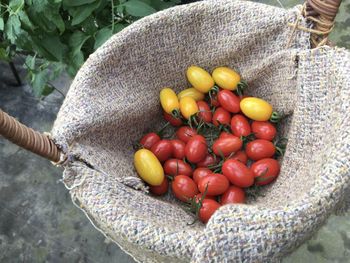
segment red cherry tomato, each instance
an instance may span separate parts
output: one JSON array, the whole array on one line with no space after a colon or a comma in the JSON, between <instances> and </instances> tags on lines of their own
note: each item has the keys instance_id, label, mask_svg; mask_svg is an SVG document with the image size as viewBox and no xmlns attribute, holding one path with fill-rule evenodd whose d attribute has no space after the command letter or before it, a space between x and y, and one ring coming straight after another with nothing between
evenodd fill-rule
<instances>
[{"instance_id":1,"label":"red cherry tomato","mask_svg":"<svg viewBox=\"0 0 350 263\"><path fill-rule=\"evenodd\" d=\"M203 223L207 223L211 217L215 212L221 205L217 202L214 200L208 199L204 199L202 203L202 205L199 211L199 218Z\"/></svg>"},{"instance_id":2,"label":"red cherry tomato","mask_svg":"<svg viewBox=\"0 0 350 263\"><path fill-rule=\"evenodd\" d=\"M241 162L237 160L235 160L229 159L224 162L222 167L222 171L223 173L233 185L244 188L253 185L254 181L254 177L253 173L246 165Z\"/></svg>"},{"instance_id":3,"label":"red cherry tomato","mask_svg":"<svg viewBox=\"0 0 350 263\"><path fill-rule=\"evenodd\" d=\"M187 126L181 126L176 132L176 137L182 141L186 143L195 135L197 135L197 134L196 130Z\"/></svg>"},{"instance_id":4,"label":"red cherry tomato","mask_svg":"<svg viewBox=\"0 0 350 263\"><path fill-rule=\"evenodd\" d=\"M192 170L191 166L187 163L186 164L183 160L173 159L169 159L163 164L164 172L167 175L171 175L173 176L180 175L192 176L193 171Z\"/></svg>"},{"instance_id":5,"label":"red cherry tomato","mask_svg":"<svg viewBox=\"0 0 350 263\"><path fill-rule=\"evenodd\" d=\"M240 110L240 98L233 93L229 90L223 90L219 91L217 96L220 104L223 108L229 112L236 113L238 113Z\"/></svg>"},{"instance_id":6,"label":"red cherry tomato","mask_svg":"<svg viewBox=\"0 0 350 263\"><path fill-rule=\"evenodd\" d=\"M221 107L220 107L216 109L213 115L212 122L215 126L219 126L219 124L229 125L230 123L231 118L231 114L223 108Z\"/></svg>"},{"instance_id":7,"label":"red cherry tomato","mask_svg":"<svg viewBox=\"0 0 350 263\"><path fill-rule=\"evenodd\" d=\"M186 159L192 163L197 163L201 161L206 157L208 149L207 146L206 142L204 137L200 135L195 135L190 139L186 145L185 150Z\"/></svg>"},{"instance_id":8,"label":"red cherry tomato","mask_svg":"<svg viewBox=\"0 0 350 263\"><path fill-rule=\"evenodd\" d=\"M197 167L208 167L208 166L217 164L217 160L218 161L215 155L209 154L203 159L203 160L197 163L196 162Z\"/></svg>"},{"instance_id":9,"label":"red cherry tomato","mask_svg":"<svg viewBox=\"0 0 350 263\"><path fill-rule=\"evenodd\" d=\"M173 146L173 157L177 159L183 159L185 156L185 148L186 144L182 141L177 139L172 139L171 142Z\"/></svg>"},{"instance_id":10,"label":"red cherry tomato","mask_svg":"<svg viewBox=\"0 0 350 263\"><path fill-rule=\"evenodd\" d=\"M277 160L270 158L266 158L258 161L252 164L251 169L255 177L256 184L259 185L265 185L271 183L278 175L280 171L280 166Z\"/></svg>"},{"instance_id":11,"label":"red cherry tomato","mask_svg":"<svg viewBox=\"0 0 350 263\"><path fill-rule=\"evenodd\" d=\"M247 153L246 155L245 151L241 150L237 152L231 157L228 159L232 159L237 160L245 164L247 164L248 158Z\"/></svg>"},{"instance_id":12,"label":"red cherry tomato","mask_svg":"<svg viewBox=\"0 0 350 263\"><path fill-rule=\"evenodd\" d=\"M158 195L159 196L165 194L168 190L168 184L169 186L168 180L165 176L164 179L162 183L160 184L162 185L156 186L150 186L150 192L154 194L154 195Z\"/></svg>"},{"instance_id":13,"label":"red cherry tomato","mask_svg":"<svg viewBox=\"0 0 350 263\"><path fill-rule=\"evenodd\" d=\"M140 143L143 147L147 149L151 149L152 146L156 143L162 139L156 133L152 132L145 135L141 138Z\"/></svg>"},{"instance_id":14,"label":"red cherry tomato","mask_svg":"<svg viewBox=\"0 0 350 263\"><path fill-rule=\"evenodd\" d=\"M208 104L204 101L198 101L197 104L199 110L198 115L199 120L203 120L203 122L210 123L212 120L212 113L210 108Z\"/></svg>"},{"instance_id":15,"label":"red cherry tomato","mask_svg":"<svg viewBox=\"0 0 350 263\"><path fill-rule=\"evenodd\" d=\"M230 155L232 153L237 151L241 149L241 148L243 144L241 139L233 135L223 138L218 138L214 143L212 147L214 153L219 156L224 155L225 157Z\"/></svg>"},{"instance_id":16,"label":"red cherry tomato","mask_svg":"<svg viewBox=\"0 0 350 263\"><path fill-rule=\"evenodd\" d=\"M220 133L219 138L225 138L230 137L234 134L232 134L228 132L223 131L223 132Z\"/></svg>"},{"instance_id":17,"label":"red cherry tomato","mask_svg":"<svg viewBox=\"0 0 350 263\"><path fill-rule=\"evenodd\" d=\"M236 136L240 137L243 136L248 136L250 133L251 135L251 130L250 125L247 119L247 118L242 115L238 114L237 114L233 116L231 120L231 127L232 133Z\"/></svg>"},{"instance_id":18,"label":"red cherry tomato","mask_svg":"<svg viewBox=\"0 0 350 263\"><path fill-rule=\"evenodd\" d=\"M275 126L271 123L267 121L253 121L251 125L252 132L254 133L256 138L258 139L262 139L266 140L271 141L275 138L277 132Z\"/></svg>"},{"instance_id":19,"label":"red cherry tomato","mask_svg":"<svg viewBox=\"0 0 350 263\"><path fill-rule=\"evenodd\" d=\"M189 177L184 175L179 175L174 178L174 180L171 185L172 186L172 190L176 198L177 198L182 201L186 202L197 194L199 193L198 190L197 186L193 180Z\"/></svg>"},{"instance_id":20,"label":"red cherry tomato","mask_svg":"<svg viewBox=\"0 0 350 263\"><path fill-rule=\"evenodd\" d=\"M206 176L200 180L198 184L198 188L201 193L204 193L207 187L207 194L210 195L214 196L222 194L227 190L229 186L229 182L227 178L224 175L220 174L213 174L213 173Z\"/></svg>"},{"instance_id":21,"label":"red cherry tomato","mask_svg":"<svg viewBox=\"0 0 350 263\"><path fill-rule=\"evenodd\" d=\"M166 113L164 110L163 112L163 116L165 120L169 122L172 126L177 127L182 125L183 123L183 122L180 118L176 118L172 116L173 115Z\"/></svg>"},{"instance_id":22,"label":"red cherry tomato","mask_svg":"<svg viewBox=\"0 0 350 263\"><path fill-rule=\"evenodd\" d=\"M273 143L269 141L260 139L258 139L248 143L246 146L246 153L248 157L249 158L256 161L261 159L266 158L272 157L275 153L275 147Z\"/></svg>"},{"instance_id":23,"label":"red cherry tomato","mask_svg":"<svg viewBox=\"0 0 350 263\"><path fill-rule=\"evenodd\" d=\"M157 157L159 161L163 162L171 157L173 152L173 148L172 143L168 140L161 140L157 142L151 147L151 150L155 155Z\"/></svg>"},{"instance_id":24,"label":"red cherry tomato","mask_svg":"<svg viewBox=\"0 0 350 263\"><path fill-rule=\"evenodd\" d=\"M196 184L198 184L200 180L210 174L212 174L212 171L208 168L202 167L198 167L200 168L196 168L193 172L193 180L194 180Z\"/></svg>"},{"instance_id":25,"label":"red cherry tomato","mask_svg":"<svg viewBox=\"0 0 350 263\"><path fill-rule=\"evenodd\" d=\"M196 195L195 198L196 202L199 202L201 199L203 195L204 194L200 193ZM202 200L207 199L215 200L216 202L216 198L213 196L211 196L205 195L205 198Z\"/></svg>"},{"instance_id":26,"label":"red cherry tomato","mask_svg":"<svg viewBox=\"0 0 350 263\"><path fill-rule=\"evenodd\" d=\"M210 105L214 106L215 107L219 107L220 105L220 104L217 97L217 93L213 94L212 94L210 98Z\"/></svg>"},{"instance_id":27,"label":"red cherry tomato","mask_svg":"<svg viewBox=\"0 0 350 263\"><path fill-rule=\"evenodd\" d=\"M228 189L221 197L220 203L221 205L230 204L245 203L245 194L244 190L236 186L230 186Z\"/></svg>"}]
</instances>

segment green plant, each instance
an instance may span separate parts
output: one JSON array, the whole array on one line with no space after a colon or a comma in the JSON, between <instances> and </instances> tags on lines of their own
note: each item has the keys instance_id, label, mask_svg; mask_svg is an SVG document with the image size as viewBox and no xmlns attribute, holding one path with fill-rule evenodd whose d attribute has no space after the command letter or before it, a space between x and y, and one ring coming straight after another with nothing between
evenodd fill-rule
<instances>
[{"instance_id":1,"label":"green plant","mask_svg":"<svg viewBox=\"0 0 350 263\"><path fill-rule=\"evenodd\" d=\"M54 88L51 83L64 69L72 78L89 55L106 41L110 37L138 19L181 2L177 0L77 0L0 0L0 60L11 61L15 55L21 54L27 56L24 65L28 71L28 76L36 96L45 96L52 92Z\"/></svg>"}]
</instances>

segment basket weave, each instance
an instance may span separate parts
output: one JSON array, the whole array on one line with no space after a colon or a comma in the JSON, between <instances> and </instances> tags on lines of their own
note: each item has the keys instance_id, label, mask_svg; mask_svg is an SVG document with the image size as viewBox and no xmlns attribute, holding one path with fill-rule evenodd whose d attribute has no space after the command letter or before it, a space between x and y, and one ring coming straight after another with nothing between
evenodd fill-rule
<instances>
[{"instance_id":1,"label":"basket weave","mask_svg":"<svg viewBox=\"0 0 350 263\"><path fill-rule=\"evenodd\" d=\"M287 10L255 3L227 0L213 0L172 8L140 20L113 37L90 57L78 73L70 89L53 128L52 137L69 157L65 165L64 181L71 190L72 197L88 215L96 226L137 260L144 262L271 262L278 261L312 235L324 222L330 214L344 204L344 197L350 182L350 54L347 50L325 46L310 50L309 33L298 30L292 34L292 28L287 25L301 19L300 25L308 26L301 15L300 6ZM187 67L193 64L198 65L210 71L217 66L226 65L236 69L249 84L248 94L259 96L271 102L275 109L286 116L280 128L289 139L287 150L283 160L281 173L277 181L264 189L264 195L247 205L227 205L220 208L206 225L199 223L188 225L193 219L192 215L186 213L181 205L170 196L160 199L147 195L147 189L137 175L132 163L133 153L132 144L146 132L162 125L158 95L161 88L171 86L177 91L188 87L184 73Z\"/></svg>"}]
</instances>

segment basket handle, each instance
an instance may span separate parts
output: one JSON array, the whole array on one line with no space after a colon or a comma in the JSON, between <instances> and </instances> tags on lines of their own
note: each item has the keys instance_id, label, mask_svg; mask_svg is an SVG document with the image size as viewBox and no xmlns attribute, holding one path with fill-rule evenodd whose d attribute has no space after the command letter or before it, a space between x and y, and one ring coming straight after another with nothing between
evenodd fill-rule
<instances>
[{"instance_id":1,"label":"basket handle","mask_svg":"<svg viewBox=\"0 0 350 263\"><path fill-rule=\"evenodd\" d=\"M22 124L14 118L10 116L4 112L0 109L0 135L21 147L39 155L48 159L54 162L58 162L60 159L60 154L61 152L57 145L46 135L35 131L28 127Z\"/></svg>"},{"instance_id":2,"label":"basket handle","mask_svg":"<svg viewBox=\"0 0 350 263\"><path fill-rule=\"evenodd\" d=\"M340 6L342 0L306 0L305 5L306 6L304 16L308 19L314 22L314 27L311 33L311 41L312 47L316 47L321 46L327 44L328 40L328 36L332 30L334 26L334 21Z\"/></svg>"}]
</instances>

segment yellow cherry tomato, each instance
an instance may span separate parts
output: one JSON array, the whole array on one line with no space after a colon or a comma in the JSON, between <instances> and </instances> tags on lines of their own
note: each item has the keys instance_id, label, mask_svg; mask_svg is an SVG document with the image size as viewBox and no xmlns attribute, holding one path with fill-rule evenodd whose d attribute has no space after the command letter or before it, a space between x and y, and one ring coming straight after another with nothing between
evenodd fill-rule
<instances>
[{"instance_id":1,"label":"yellow cherry tomato","mask_svg":"<svg viewBox=\"0 0 350 263\"><path fill-rule=\"evenodd\" d=\"M203 69L197 66L190 66L187 70L186 74L188 79L188 80L194 88L203 93L208 93L210 90L214 85L215 84L213 79L209 73Z\"/></svg>"},{"instance_id":2,"label":"yellow cherry tomato","mask_svg":"<svg viewBox=\"0 0 350 263\"><path fill-rule=\"evenodd\" d=\"M161 185L164 179L164 173L163 168L161 164L157 158L150 150L144 149L140 149L135 153L134 158L134 165L139 175L144 181L153 186L156 186Z\"/></svg>"},{"instance_id":3,"label":"yellow cherry tomato","mask_svg":"<svg viewBox=\"0 0 350 263\"><path fill-rule=\"evenodd\" d=\"M219 67L213 70L212 76L215 82L220 88L228 90L233 90L237 89L237 86L241 79L239 74L233 70L227 67Z\"/></svg>"},{"instance_id":4,"label":"yellow cherry tomato","mask_svg":"<svg viewBox=\"0 0 350 263\"><path fill-rule=\"evenodd\" d=\"M254 97L249 97L242 100L241 99L240 105L241 111L248 117L253 120L260 121L265 121L269 120L272 114L273 109L271 105L269 103L262 99Z\"/></svg>"},{"instance_id":5,"label":"yellow cherry tomato","mask_svg":"<svg viewBox=\"0 0 350 263\"><path fill-rule=\"evenodd\" d=\"M179 102L178 98L176 94L172 89L168 88L165 88L160 91L160 99L161 105L163 109L166 113L171 114L174 110L178 110L179 108Z\"/></svg>"},{"instance_id":6,"label":"yellow cherry tomato","mask_svg":"<svg viewBox=\"0 0 350 263\"><path fill-rule=\"evenodd\" d=\"M196 89L194 88L189 88L184 90L183 90L177 95L179 100L184 97L190 97L194 99L195 101L199 101L204 100L205 95Z\"/></svg>"},{"instance_id":7,"label":"yellow cherry tomato","mask_svg":"<svg viewBox=\"0 0 350 263\"><path fill-rule=\"evenodd\" d=\"M180 101L180 110L182 115L185 119L189 119L191 116L195 114L199 111L198 106L196 102L193 98L189 97L183 97Z\"/></svg>"}]
</instances>

